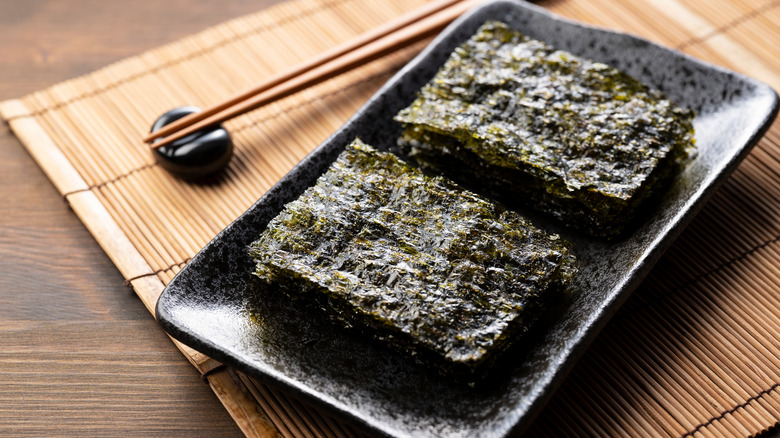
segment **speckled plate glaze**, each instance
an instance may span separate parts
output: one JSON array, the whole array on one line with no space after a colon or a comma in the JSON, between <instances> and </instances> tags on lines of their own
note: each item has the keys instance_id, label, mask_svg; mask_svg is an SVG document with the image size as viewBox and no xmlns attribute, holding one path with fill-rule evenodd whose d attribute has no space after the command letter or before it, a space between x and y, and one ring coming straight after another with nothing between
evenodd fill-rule
<instances>
[{"instance_id":1,"label":"speckled plate glaze","mask_svg":"<svg viewBox=\"0 0 780 438\"><path fill-rule=\"evenodd\" d=\"M777 114L778 96L763 84L634 37L569 22L530 4L499 0L474 9L452 24L420 55L392 78L352 119L297 166L253 206L207 245L168 285L157 304L157 319L172 336L200 351L253 376L332 410L375 435L404 436L504 436L525 430L581 354L704 202L754 145ZM417 91L436 71L456 45L468 38L487 19L499 19L528 35L574 53L613 65L658 88L679 103L695 109L698 155L659 200L653 203L629 237L609 244L542 222L572 240L583 268L575 284L578 295L541 326L532 338L506 353L486 381L471 385L426 369L360 335L335 328L321 315L311 314L258 283L251 274L253 265L245 250L284 205L298 196L326 169L344 147L356 136L379 148L391 149L401 129L391 118L400 109L410 103Z\"/></svg>"}]
</instances>

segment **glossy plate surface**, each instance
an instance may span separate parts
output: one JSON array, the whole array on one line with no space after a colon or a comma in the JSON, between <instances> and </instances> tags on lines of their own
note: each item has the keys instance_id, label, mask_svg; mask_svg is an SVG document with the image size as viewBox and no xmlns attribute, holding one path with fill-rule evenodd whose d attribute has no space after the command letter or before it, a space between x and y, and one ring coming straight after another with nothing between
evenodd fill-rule
<instances>
[{"instance_id":1,"label":"glossy plate surface","mask_svg":"<svg viewBox=\"0 0 780 438\"><path fill-rule=\"evenodd\" d=\"M747 154L777 113L778 97L768 86L634 37L576 24L524 3L501 1L486 4L464 15L382 88L348 123L306 158L261 199L203 249L168 285L157 304L157 319L171 335L198 350L279 388L284 388L339 413L372 432L395 436L502 436L525 429L591 341L714 190ZM470 37L486 19L499 19L529 36L574 53L613 65L656 87L678 103L696 110L697 156L661 198L651 205L643 220L627 238L610 244L546 223L540 223L572 240L583 269L576 280L577 297L548 320L532 338L503 357L489 380L472 386L427 370L361 336L335 328L320 315L314 315L260 285L251 274L253 266L246 249L273 216L314 182L355 136L380 149L391 149L402 129L391 117L410 102L419 88L432 76L457 44Z\"/></svg>"}]
</instances>

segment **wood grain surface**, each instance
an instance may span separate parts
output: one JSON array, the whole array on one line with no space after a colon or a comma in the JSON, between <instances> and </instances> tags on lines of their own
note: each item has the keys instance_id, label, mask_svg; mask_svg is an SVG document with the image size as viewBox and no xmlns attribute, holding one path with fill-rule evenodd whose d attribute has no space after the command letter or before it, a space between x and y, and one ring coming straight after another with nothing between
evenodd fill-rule
<instances>
[{"instance_id":1,"label":"wood grain surface","mask_svg":"<svg viewBox=\"0 0 780 438\"><path fill-rule=\"evenodd\" d=\"M0 418L0 435L129 436L241 436L241 432L200 376L168 339L130 288L124 287L122 276L6 125L0 125L0 198L3 202L0 217ZM258 11L272 4L273 0L233 0L225 2L183 0L116 2L89 0L0 0L0 100L15 98L175 40L231 18Z\"/></svg>"}]
</instances>

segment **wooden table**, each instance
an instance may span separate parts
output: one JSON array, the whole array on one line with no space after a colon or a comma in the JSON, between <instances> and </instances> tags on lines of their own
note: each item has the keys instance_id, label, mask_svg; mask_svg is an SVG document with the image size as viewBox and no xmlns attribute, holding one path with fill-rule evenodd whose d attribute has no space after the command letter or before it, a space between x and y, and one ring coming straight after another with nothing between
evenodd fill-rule
<instances>
[{"instance_id":1,"label":"wooden table","mask_svg":"<svg viewBox=\"0 0 780 438\"><path fill-rule=\"evenodd\" d=\"M2 436L62 434L76 436L104 434L127 435L181 435L236 436L242 434L208 386L165 335L131 289L123 286L123 277L6 125L0 125L0 198L3 204L0 216L0 430ZM182 37L231 18L256 11L276 2L272 0L234 0L223 2L182 0L117 2L90 0L1 0L0 9L0 100L15 98Z\"/></svg>"}]
</instances>

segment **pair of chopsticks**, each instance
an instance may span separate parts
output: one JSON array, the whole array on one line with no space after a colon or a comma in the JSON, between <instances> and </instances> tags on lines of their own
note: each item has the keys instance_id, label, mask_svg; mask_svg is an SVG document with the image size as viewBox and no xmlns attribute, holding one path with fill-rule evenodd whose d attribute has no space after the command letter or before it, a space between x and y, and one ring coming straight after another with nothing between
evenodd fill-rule
<instances>
[{"instance_id":1,"label":"pair of chopsticks","mask_svg":"<svg viewBox=\"0 0 780 438\"><path fill-rule=\"evenodd\" d=\"M154 148L161 147L209 126L215 125L322 82L391 53L399 49L436 34L464 12L477 4L481 0L436 0L385 25L361 35L299 66L275 76L248 90L200 112L189 115L167 125L144 138Z\"/></svg>"}]
</instances>

